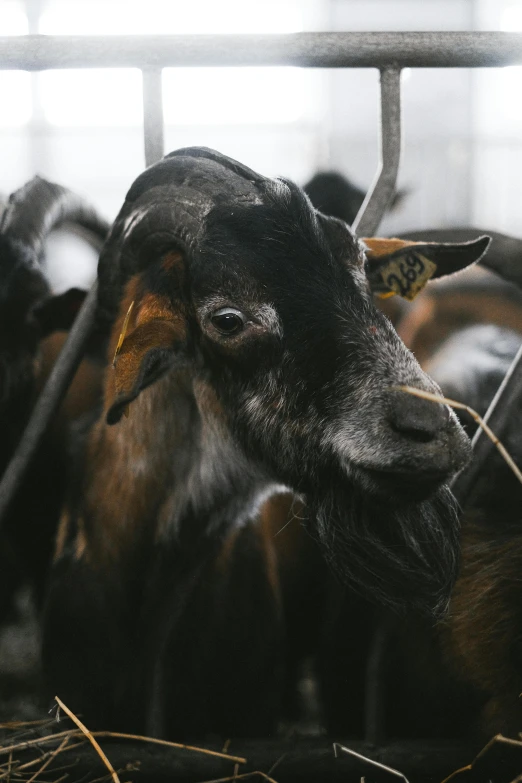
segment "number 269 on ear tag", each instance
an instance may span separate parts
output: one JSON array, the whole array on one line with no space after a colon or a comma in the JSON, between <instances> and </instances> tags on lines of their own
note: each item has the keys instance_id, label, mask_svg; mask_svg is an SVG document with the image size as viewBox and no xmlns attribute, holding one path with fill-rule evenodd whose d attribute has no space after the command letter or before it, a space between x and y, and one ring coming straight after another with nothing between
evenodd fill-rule
<instances>
[{"instance_id":1,"label":"number 269 on ear tag","mask_svg":"<svg viewBox=\"0 0 522 783\"><path fill-rule=\"evenodd\" d=\"M381 294L381 298L387 298L391 295L396 294L411 302L419 294L436 271L437 267L435 263L419 253L410 250L407 252L393 257L388 263L380 268L381 279L388 291Z\"/></svg>"}]
</instances>

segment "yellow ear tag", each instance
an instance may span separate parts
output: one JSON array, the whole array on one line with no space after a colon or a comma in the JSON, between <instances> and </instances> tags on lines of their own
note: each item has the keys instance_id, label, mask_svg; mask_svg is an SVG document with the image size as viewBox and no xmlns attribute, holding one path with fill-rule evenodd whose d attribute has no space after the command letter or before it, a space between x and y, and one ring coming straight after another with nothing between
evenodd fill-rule
<instances>
[{"instance_id":1,"label":"yellow ear tag","mask_svg":"<svg viewBox=\"0 0 522 783\"><path fill-rule=\"evenodd\" d=\"M385 299L396 294L411 302L419 294L436 271L437 266L434 262L409 247L406 252L395 256L386 264L378 269L385 287L388 291L379 294L379 298Z\"/></svg>"},{"instance_id":2,"label":"yellow ear tag","mask_svg":"<svg viewBox=\"0 0 522 783\"><path fill-rule=\"evenodd\" d=\"M134 299L129 307L123 323L122 330L120 334L113 359L112 365L113 369L116 367L116 361L122 346L123 342L125 338L131 313L134 305Z\"/></svg>"}]
</instances>

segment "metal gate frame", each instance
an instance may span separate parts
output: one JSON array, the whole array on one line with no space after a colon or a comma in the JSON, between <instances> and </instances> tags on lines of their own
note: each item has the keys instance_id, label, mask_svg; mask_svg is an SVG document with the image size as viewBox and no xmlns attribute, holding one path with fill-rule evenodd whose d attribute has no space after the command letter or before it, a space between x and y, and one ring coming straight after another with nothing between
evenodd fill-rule
<instances>
[{"instance_id":1,"label":"metal gate frame","mask_svg":"<svg viewBox=\"0 0 522 783\"><path fill-rule=\"evenodd\" d=\"M376 175L352 227L361 236L375 234L394 193L401 155L401 69L406 68L453 68L498 67L522 63L522 33L486 32L385 32L336 33L319 32L278 35L60 36L32 35L0 38L0 70L20 70L37 71L50 69L138 67L143 73L143 125L145 160L148 167L164 155L164 128L162 94L162 69L166 67L215 66L285 66L336 68L378 68L380 72L380 159ZM64 395L81 359L86 341L93 326L97 301L96 281L83 305L44 389L37 402L15 453L0 483L0 527L7 508L22 479L29 462L50 419ZM378 629L368 665L368 675L373 672L366 716L367 739L375 742L381 738L382 714L379 708L380 672L387 634ZM509 413L509 403L517 397L522 386L522 347L485 416L498 434ZM462 504L467 499L477 475L492 447L480 428L474 440L475 457L471 470L465 471L452 487Z\"/></svg>"}]
</instances>

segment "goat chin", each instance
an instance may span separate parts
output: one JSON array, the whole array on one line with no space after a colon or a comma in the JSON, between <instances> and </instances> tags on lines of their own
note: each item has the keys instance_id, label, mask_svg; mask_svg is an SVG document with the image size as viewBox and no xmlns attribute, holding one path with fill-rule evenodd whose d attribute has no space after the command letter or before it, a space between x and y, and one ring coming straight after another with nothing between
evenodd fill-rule
<instances>
[{"instance_id":1,"label":"goat chin","mask_svg":"<svg viewBox=\"0 0 522 783\"><path fill-rule=\"evenodd\" d=\"M456 579L459 562L459 520L456 502L448 487L442 486L435 491L430 498L419 502L396 504L369 497L363 489L355 486L350 490L339 487L314 503L312 511L318 540L333 571L342 581L376 602L402 614L411 610L440 617L447 609L452 588Z\"/></svg>"}]
</instances>

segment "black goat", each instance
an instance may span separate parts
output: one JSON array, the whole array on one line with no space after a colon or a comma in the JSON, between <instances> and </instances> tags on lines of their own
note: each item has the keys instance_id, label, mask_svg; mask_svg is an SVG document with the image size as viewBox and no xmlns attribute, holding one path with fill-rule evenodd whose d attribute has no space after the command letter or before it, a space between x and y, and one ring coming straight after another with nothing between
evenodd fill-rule
<instances>
[{"instance_id":1,"label":"black goat","mask_svg":"<svg viewBox=\"0 0 522 783\"><path fill-rule=\"evenodd\" d=\"M365 239L365 250L344 223L317 213L301 190L290 182L268 179L212 150L190 147L171 154L136 179L113 226L99 263L99 318L110 335L103 412L88 435L79 474L62 521L46 614L43 657L53 690L93 726L114 726L177 737L216 731L229 735L270 733L277 718L287 657L284 622L293 559L275 534L291 520L295 493L305 499L307 524L327 560L343 578L390 606L441 613L447 604L458 561L458 525L453 499L444 482L469 459L469 444L452 412L393 390L399 383L437 391L372 302L369 281L382 289L388 279L382 270L394 260L413 270L432 262L436 274L449 273L478 259L487 247L487 238L464 246L410 246L405 243Z\"/></svg>"},{"instance_id":2,"label":"black goat","mask_svg":"<svg viewBox=\"0 0 522 783\"><path fill-rule=\"evenodd\" d=\"M45 263L44 243L51 231L66 223L82 227L94 244L102 242L108 233L108 225L80 198L65 188L37 177L10 196L0 222L0 419L2 426L0 453L0 474L6 468L20 437L37 394L51 369L57 351L64 339L57 333L69 328L84 297L84 292L73 289L59 296L53 296L42 267ZM2 570L1 600L3 612L7 611L17 579L27 578L33 583L40 601L53 549L53 542L65 485L66 454L63 442L63 423L58 416L33 461L24 483L9 509L2 537L2 549L8 552L11 566ZM75 406L70 397L66 404L71 411ZM78 414L84 403L76 405Z\"/></svg>"}]
</instances>

